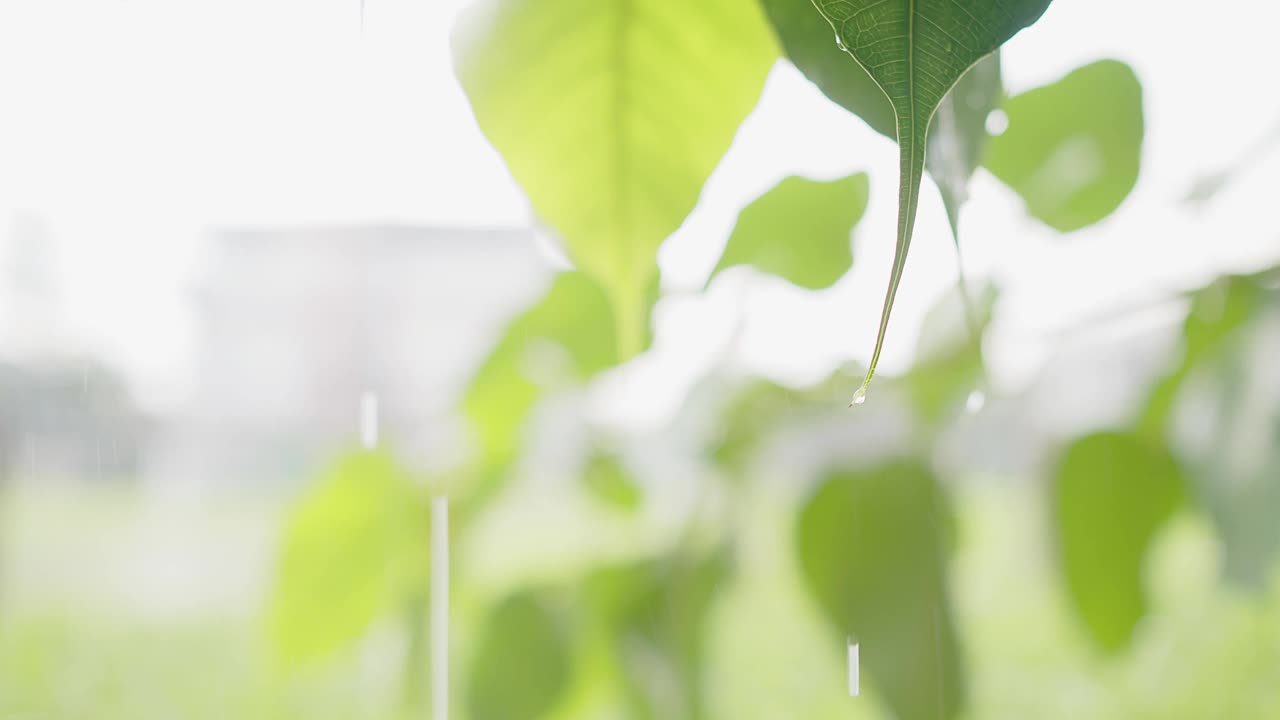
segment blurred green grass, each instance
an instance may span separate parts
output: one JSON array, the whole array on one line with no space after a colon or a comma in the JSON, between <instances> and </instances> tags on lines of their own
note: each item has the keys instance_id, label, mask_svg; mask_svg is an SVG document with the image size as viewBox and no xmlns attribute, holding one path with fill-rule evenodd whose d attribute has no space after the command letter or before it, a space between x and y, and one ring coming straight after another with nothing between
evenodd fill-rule
<instances>
[{"instance_id":1,"label":"blurred green grass","mask_svg":"<svg viewBox=\"0 0 1280 720\"><path fill-rule=\"evenodd\" d=\"M0 587L0 718L136 720L154 718L397 718L398 664L403 648L393 621L378 627L361 647L309 672L285 678L270 666L261 617L266 591L249 583L233 593L212 594L209 606L153 611L97 588L111 568L83 573L80 585L66 580L77 568L46 568L39 560L93 562L97 549L155 519L144 504L127 495L13 496L6 511L4 585ZM1219 582L1220 548L1205 520L1185 513L1160 537L1150 575L1153 611L1139 626L1133 648L1115 657L1103 657L1090 646L1065 602L1039 511L1043 504L1030 487L983 481L957 496L959 537L951 579L969 672L968 718L1280 718L1280 582L1258 595L1235 590ZM736 575L713 611L706 672L712 718L883 718L873 686L855 700L846 696L842 638L826 625L799 583L792 545L792 513L786 500L754 489L738 520L745 529ZM248 499L163 523L179 547L223 546L243 577L264 577L271 568L279 506ZM545 547L556 548L555 532L572 533L571 527L549 528L528 515L531 527L503 529L512 538L541 533ZM479 628L460 627L454 651L457 688L465 681L466 642ZM474 624L484 598L469 597L458 609L457 622ZM214 563L208 581L217 586L227 565ZM57 583L40 583L44 572L62 576ZM555 576L555 566L530 571ZM554 566L554 552L539 561Z\"/></svg>"}]
</instances>

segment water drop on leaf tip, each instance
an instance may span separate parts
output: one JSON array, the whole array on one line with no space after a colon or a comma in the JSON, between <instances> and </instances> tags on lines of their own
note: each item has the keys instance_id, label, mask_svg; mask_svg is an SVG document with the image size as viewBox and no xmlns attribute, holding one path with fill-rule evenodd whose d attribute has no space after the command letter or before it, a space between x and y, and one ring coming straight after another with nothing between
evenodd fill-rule
<instances>
[{"instance_id":1,"label":"water drop on leaf tip","mask_svg":"<svg viewBox=\"0 0 1280 720\"><path fill-rule=\"evenodd\" d=\"M867 386L864 384L856 390L849 404L849 408L855 405L862 405L866 400L867 390Z\"/></svg>"}]
</instances>

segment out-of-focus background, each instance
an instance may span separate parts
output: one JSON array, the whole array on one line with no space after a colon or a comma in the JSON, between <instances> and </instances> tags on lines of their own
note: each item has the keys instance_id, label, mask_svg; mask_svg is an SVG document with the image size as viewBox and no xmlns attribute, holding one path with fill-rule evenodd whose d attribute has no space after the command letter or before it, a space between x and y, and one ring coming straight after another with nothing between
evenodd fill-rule
<instances>
[{"instance_id":1,"label":"out-of-focus background","mask_svg":"<svg viewBox=\"0 0 1280 720\"><path fill-rule=\"evenodd\" d=\"M893 250L898 149L779 58L689 217L658 251L661 280L648 351L619 365L605 295L576 271L482 130L459 80L450 38L467 0L50 1L0 4L0 718L428 718L429 497L452 499L451 709L458 718L1280 718L1280 226L1272 209L1280 182L1280 97L1263 79L1280 64L1268 10L1245 0L1167 6L1060 0L1001 51L1007 105L987 118L993 153L971 181L960 234L979 342L966 327L951 231L936 190L926 181L912 253L876 384L864 406L844 408L868 361ZM853 266L745 255L721 273L721 253L752 232L755 199L820 235L804 184L777 184L788 176L805 176L866 213L830 221ZM1036 95L1080 67L1124 68L1135 89L1107 100L1104 128L1081 128L1028 179L1010 170L1049 130L1018 124L1033 100L1091 107L1083 96ZM1039 199L1095 183L1118 204L1082 221L1052 216ZM846 642L860 642L863 691L848 695ZM377 409L377 449L361 446L361 400ZM1136 181L1109 177L1111 158L1141 159ZM813 290L796 277L837 269ZM1105 134L1136 122L1138 140Z\"/></svg>"}]
</instances>

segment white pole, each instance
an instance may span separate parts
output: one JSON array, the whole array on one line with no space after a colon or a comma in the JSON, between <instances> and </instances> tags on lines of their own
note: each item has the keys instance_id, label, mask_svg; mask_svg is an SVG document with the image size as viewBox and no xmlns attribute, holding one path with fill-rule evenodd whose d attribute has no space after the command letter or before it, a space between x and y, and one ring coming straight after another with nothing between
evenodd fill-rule
<instances>
[{"instance_id":1,"label":"white pole","mask_svg":"<svg viewBox=\"0 0 1280 720\"><path fill-rule=\"evenodd\" d=\"M447 720L449 704L448 695L448 666L449 566L448 497L441 496L432 499L431 556L430 622L431 628L431 682L433 705L433 720Z\"/></svg>"},{"instance_id":2,"label":"white pole","mask_svg":"<svg viewBox=\"0 0 1280 720\"><path fill-rule=\"evenodd\" d=\"M377 396L373 393L367 391L361 394L360 409L360 431L362 444L365 449L369 450L376 449L378 442L378 403Z\"/></svg>"},{"instance_id":3,"label":"white pole","mask_svg":"<svg viewBox=\"0 0 1280 720\"><path fill-rule=\"evenodd\" d=\"M848 668L848 688L850 696L859 696L859 643L854 642L851 637L847 642Z\"/></svg>"}]
</instances>

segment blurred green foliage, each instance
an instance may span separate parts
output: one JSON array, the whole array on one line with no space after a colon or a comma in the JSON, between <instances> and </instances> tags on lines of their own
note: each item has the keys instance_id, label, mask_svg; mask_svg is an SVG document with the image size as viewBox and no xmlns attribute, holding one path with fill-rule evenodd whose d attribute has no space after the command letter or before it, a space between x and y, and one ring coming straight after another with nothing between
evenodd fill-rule
<instances>
[{"instance_id":1,"label":"blurred green foliage","mask_svg":"<svg viewBox=\"0 0 1280 720\"><path fill-rule=\"evenodd\" d=\"M1131 433L1103 432L1075 440L1064 452L1052 481L1052 503L1058 550L1069 595L1093 639L1103 648L1114 652L1128 645L1138 622L1148 610L1144 582L1146 557L1161 526L1169 520L1184 495L1184 480L1179 466L1167 450Z\"/></svg>"},{"instance_id":2,"label":"blurred green foliage","mask_svg":"<svg viewBox=\"0 0 1280 720\"><path fill-rule=\"evenodd\" d=\"M1179 350L1155 379L1132 423L1049 441L1050 464L997 490L951 475L940 458L969 398L988 393L982 343L999 295L993 286L971 299L962 283L928 315L914 365L886 383L884 415L856 415L843 407L852 376L846 368L804 388L713 366L704 385L715 389L707 432L681 434L699 463L687 515L648 497L662 479L643 475L622 446L582 443L574 491L590 496L583 509L629 531L628 553L528 572L538 580L467 582L466 563L518 474L538 404L583 389L651 344L651 314L662 293L655 262L658 245L683 222L757 96L778 50L833 100L886 136L907 138L894 286L902 269L925 165L941 191L956 242L968 182L980 161L1023 198L1031 215L1064 232L1098 222L1119 207L1137 179L1144 132L1141 84L1128 65L1108 60L1086 65L1055 83L1005 99L998 46L1048 2L1033 0L988 38L951 16L935 19L957 38L983 42L932 64L946 77L924 97L882 65L876 80L835 45L833 28L807 0L597 3L586 0L486 0L468 14L455 36L459 76L481 126L579 269L558 273L544 295L510 322L468 384L457 408L470 432L469 459L439 476L414 478L386 451L355 451L339 456L287 513L266 621L212 618L194 626L91 630L57 618L0 618L0 717L403 717L422 712L430 492L447 490L454 502L451 532L458 564L458 711L471 718L657 718L1038 717L1280 717L1280 588L1276 588L1277 405L1266 396L1268 333L1277 295L1274 272L1225 277L1189 291ZM743 210L715 270L744 263L808 289L830 287L851 267L850 234L868 205L867 175L827 182L787 178ZM390 663L403 665L371 689L355 679L376 628L406 642ZM1204 447L1176 440L1181 414L1198 393L1214 398L1216 431ZM866 694L854 701L842 692L845 638L861 642ZM555 530L531 512L500 528L513 543ZM867 38L845 33L845 44L867 64L872 42L896 43L890 22ZM1213 582L1218 571L1256 591L1252 597L1224 591ZM857 3L821 3L844 30ZM999 104L1009 129L989 138L988 120ZM925 161L922 121L938 107ZM876 432L897 422L910 429L900 441ZM900 16L900 2L863 7Z\"/></svg>"},{"instance_id":3,"label":"blurred green foliage","mask_svg":"<svg viewBox=\"0 0 1280 720\"><path fill-rule=\"evenodd\" d=\"M837 632L859 643L866 671L895 717L905 720L955 717L965 701L958 640L947 595L946 564L949 543L950 508L932 471L915 461L906 459L865 470L843 470L832 473L798 513L797 546L806 581Z\"/></svg>"},{"instance_id":4,"label":"blurred green foliage","mask_svg":"<svg viewBox=\"0 0 1280 720\"><path fill-rule=\"evenodd\" d=\"M985 159L986 168L1022 196L1029 213L1055 229L1066 233L1095 223L1112 213L1135 186L1138 177L1144 133L1142 87L1130 66L1116 60L1103 60L1075 69L1057 82L1011 97L1003 105L1009 127L990 141Z\"/></svg>"},{"instance_id":5,"label":"blurred green foliage","mask_svg":"<svg viewBox=\"0 0 1280 720\"><path fill-rule=\"evenodd\" d=\"M730 267L747 264L760 271L783 278L798 286L813 290L829 287L846 274L852 265L851 233L868 206L869 182L866 173L857 174L831 181L817 181L795 176L785 178L742 210L711 278Z\"/></svg>"},{"instance_id":6,"label":"blurred green foliage","mask_svg":"<svg viewBox=\"0 0 1280 720\"><path fill-rule=\"evenodd\" d=\"M288 667L326 656L358 640L375 620L413 593L425 593L429 517L426 506L407 476L386 452L357 451L343 457L302 497L285 527L269 622L279 657Z\"/></svg>"}]
</instances>

